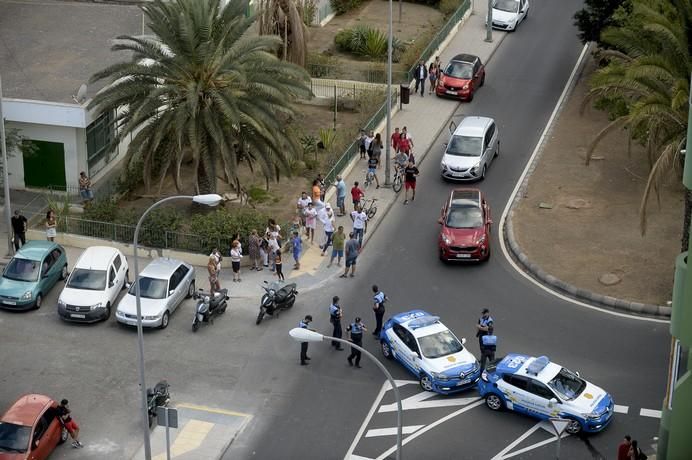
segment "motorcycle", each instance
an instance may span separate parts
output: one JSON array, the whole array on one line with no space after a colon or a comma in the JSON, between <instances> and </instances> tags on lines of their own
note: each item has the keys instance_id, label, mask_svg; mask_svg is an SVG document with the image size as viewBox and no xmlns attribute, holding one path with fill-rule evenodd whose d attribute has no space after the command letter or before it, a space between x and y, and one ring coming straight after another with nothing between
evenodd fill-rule
<instances>
[{"instance_id":1,"label":"motorcycle","mask_svg":"<svg viewBox=\"0 0 692 460\"><path fill-rule=\"evenodd\" d=\"M212 324L215 317L224 313L227 307L227 301L229 298L227 289L222 289L213 293L214 294L207 293L200 289L194 296L197 301L195 310L195 314L192 325L193 332L197 331L202 323Z\"/></svg>"},{"instance_id":2,"label":"motorcycle","mask_svg":"<svg viewBox=\"0 0 692 460\"><path fill-rule=\"evenodd\" d=\"M157 416L157 407L166 406L170 400L169 388L170 386L166 380L162 380L156 384L154 388L147 388L148 419L150 428L153 426L154 420Z\"/></svg>"},{"instance_id":3,"label":"motorcycle","mask_svg":"<svg viewBox=\"0 0 692 460\"><path fill-rule=\"evenodd\" d=\"M294 305L296 297L298 293L295 283L284 284L278 280L271 283L263 282L269 286L260 286L266 291L262 297L260 305L260 310L256 320L256 325L260 324L265 315L277 317L279 316L280 311L289 309Z\"/></svg>"}]
</instances>

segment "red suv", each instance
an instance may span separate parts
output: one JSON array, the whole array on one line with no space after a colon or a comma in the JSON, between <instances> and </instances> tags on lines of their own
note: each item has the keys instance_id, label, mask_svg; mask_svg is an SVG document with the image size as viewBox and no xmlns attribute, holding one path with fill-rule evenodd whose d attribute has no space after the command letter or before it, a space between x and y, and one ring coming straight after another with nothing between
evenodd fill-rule
<instances>
[{"instance_id":1,"label":"red suv","mask_svg":"<svg viewBox=\"0 0 692 460\"><path fill-rule=\"evenodd\" d=\"M69 434L57 417L57 402L47 396L36 394L29 394L21 397L7 410L0 420L0 460L43 460L48 458L57 445L64 443Z\"/></svg>"},{"instance_id":2,"label":"red suv","mask_svg":"<svg viewBox=\"0 0 692 460\"><path fill-rule=\"evenodd\" d=\"M484 84L485 76L485 69L479 57L468 54L460 54L453 57L440 75L435 90L437 96L442 97L451 97L463 100L472 101L476 90Z\"/></svg>"},{"instance_id":3,"label":"red suv","mask_svg":"<svg viewBox=\"0 0 692 460\"><path fill-rule=\"evenodd\" d=\"M490 255L490 234L492 221L490 215L490 208L483 194L480 190L472 188L453 189L441 212L441 216L438 222L442 225L439 236L439 256L442 261L486 261Z\"/></svg>"}]
</instances>

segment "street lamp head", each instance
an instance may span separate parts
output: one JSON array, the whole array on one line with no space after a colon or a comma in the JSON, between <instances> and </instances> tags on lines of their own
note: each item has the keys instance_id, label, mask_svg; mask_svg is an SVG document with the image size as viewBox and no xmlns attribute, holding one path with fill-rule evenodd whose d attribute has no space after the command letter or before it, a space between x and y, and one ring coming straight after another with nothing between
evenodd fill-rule
<instances>
[{"instance_id":1,"label":"street lamp head","mask_svg":"<svg viewBox=\"0 0 692 460\"><path fill-rule=\"evenodd\" d=\"M205 194L193 196L193 202L209 206L216 206L221 203L223 199L220 195L216 194Z\"/></svg>"},{"instance_id":2,"label":"street lamp head","mask_svg":"<svg viewBox=\"0 0 692 460\"><path fill-rule=\"evenodd\" d=\"M320 333L303 328L294 328L289 331L289 335L295 340L299 342L321 342L325 337Z\"/></svg>"}]
</instances>

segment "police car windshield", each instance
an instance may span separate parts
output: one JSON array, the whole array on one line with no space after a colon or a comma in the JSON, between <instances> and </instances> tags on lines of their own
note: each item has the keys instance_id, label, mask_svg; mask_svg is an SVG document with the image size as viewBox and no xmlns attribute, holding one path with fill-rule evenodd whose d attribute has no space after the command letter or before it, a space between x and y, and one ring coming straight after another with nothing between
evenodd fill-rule
<instances>
[{"instance_id":1,"label":"police car windshield","mask_svg":"<svg viewBox=\"0 0 692 460\"><path fill-rule=\"evenodd\" d=\"M447 330L418 338L421 352L424 357L433 359L457 353L463 350L463 346L455 336L448 330Z\"/></svg>"},{"instance_id":2,"label":"police car windshield","mask_svg":"<svg viewBox=\"0 0 692 460\"><path fill-rule=\"evenodd\" d=\"M561 368L560 372L547 384L562 397L567 400L572 400L579 396L586 386L586 382L567 369Z\"/></svg>"}]
</instances>

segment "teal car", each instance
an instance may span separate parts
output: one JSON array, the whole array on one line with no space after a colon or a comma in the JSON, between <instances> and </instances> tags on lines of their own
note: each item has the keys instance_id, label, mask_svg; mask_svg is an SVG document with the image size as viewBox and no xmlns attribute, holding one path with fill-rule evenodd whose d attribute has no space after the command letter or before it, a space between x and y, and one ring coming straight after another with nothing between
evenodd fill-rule
<instances>
[{"instance_id":1,"label":"teal car","mask_svg":"<svg viewBox=\"0 0 692 460\"><path fill-rule=\"evenodd\" d=\"M22 246L5 268L0 279L0 308L14 310L28 310L34 308L40 308L44 297L53 287L58 280L64 280L67 276L67 258L63 247L53 242L33 240Z\"/></svg>"}]
</instances>

